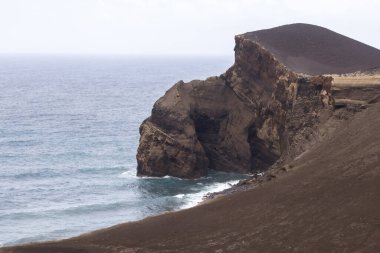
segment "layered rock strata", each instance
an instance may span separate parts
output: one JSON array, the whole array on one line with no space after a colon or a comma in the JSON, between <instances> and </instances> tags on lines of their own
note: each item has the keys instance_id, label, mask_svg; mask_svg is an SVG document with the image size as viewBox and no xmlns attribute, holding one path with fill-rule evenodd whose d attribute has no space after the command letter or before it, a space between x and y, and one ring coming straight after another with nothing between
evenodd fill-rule
<instances>
[{"instance_id":1,"label":"layered rock strata","mask_svg":"<svg viewBox=\"0 0 380 253\"><path fill-rule=\"evenodd\" d=\"M211 77L204 81L195 80L188 83L178 82L161 97L154 105L151 116L144 121L140 128L140 143L137 154L137 174L141 176L163 176L167 175L184 178L195 178L206 176L209 169L220 171L244 173L266 169L280 159L284 161L299 154L302 150L302 145L294 149L294 144L298 144L308 139L323 118L330 113L334 102L331 93L332 77L316 76L309 76L293 72L275 58L273 54L254 40L243 35L235 37L235 63L226 73L218 77Z\"/></svg>"}]
</instances>

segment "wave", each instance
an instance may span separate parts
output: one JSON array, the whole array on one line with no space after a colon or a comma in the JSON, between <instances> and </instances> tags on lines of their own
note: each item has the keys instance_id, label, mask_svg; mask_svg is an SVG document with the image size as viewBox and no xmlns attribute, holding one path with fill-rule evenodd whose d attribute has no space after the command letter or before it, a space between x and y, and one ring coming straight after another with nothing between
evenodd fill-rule
<instances>
[{"instance_id":1,"label":"wave","mask_svg":"<svg viewBox=\"0 0 380 253\"><path fill-rule=\"evenodd\" d=\"M201 202L207 194L218 192L225 190L237 183L248 175L235 174L231 173L211 171L207 177L196 179L183 179L169 176L161 177L137 177L134 170L129 170L122 173L119 177L124 178L133 178L138 180L136 182L138 186L139 192L147 196L155 198L165 197L172 198L178 203L178 208L181 209L192 207Z\"/></svg>"},{"instance_id":2,"label":"wave","mask_svg":"<svg viewBox=\"0 0 380 253\"><path fill-rule=\"evenodd\" d=\"M155 180L170 179L179 180L183 180L183 179L170 176L159 177L143 176L138 176L136 175L136 171L134 169L130 169L130 170L125 171L118 176L121 178L132 178L144 180Z\"/></svg>"},{"instance_id":3,"label":"wave","mask_svg":"<svg viewBox=\"0 0 380 253\"><path fill-rule=\"evenodd\" d=\"M216 183L205 187L200 191L195 193L183 194L179 194L174 197L180 198L185 200L185 202L181 207L180 205L180 209L185 209L193 207L197 205L202 202L207 194L219 192L230 188L234 185L236 184L241 180L232 180L232 181Z\"/></svg>"},{"instance_id":4,"label":"wave","mask_svg":"<svg viewBox=\"0 0 380 253\"><path fill-rule=\"evenodd\" d=\"M121 209L127 207L128 205L127 201L118 201L118 202L91 204L90 204L59 208L37 209L21 212L16 212L1 214L0 219L18 220L23 219L36 219L41 218L45 219L49 217L63 217L66 215L83 215L83 214L87 215L90 213L103 212L111 210L113 211Z\"/></svg>"},{"instance_id":5,"label":"wave","mask_svg":"<svg viewBox=\"0 0 380 253\"><path fill-rule=\"evenodd\" d=\"M102 212L112 210L114 211L117 210L124 208L128 206L126 201L117 201L119 202L105 203L94 204L82 205L78 206L64 209L60 211L62 214L79 215L84 214L88 214L89 212L93 213L98 212Z\"/></svg>"},{"instance_id":6,"label":"wave","mask_svg":"<svg viewBox=\"0 0 380 253\"><path fill-rule=\"evenodd\" d=\"M139 177L137 176L135 171L133 170L128 170L123 172L117 177L122 178L133 178L138 179Z\"/></svg>"},{"instance_id":7,"label":"wave","mask_svg":"<svg viewBox=\"0 0 380 253\"><path fill-rule=\"evenodd\" d=\"M29 147L38 145L42 143L41 141L33 140L14 140L10 141L2 143L3 146L8 147Z\"/></svg>"},{"instance_id":8,"label":"wave","mask_svg":"<svg viewBox=\"0 0 380 253\"><path fill-rule=\"evenodd\" d=\"M91 167L81 168L76 171L82 174L97 174L101 173L102 174L111 174L118 173L126 169L126 167L122 166L117 166L113 167Z\"/></svg>"},{"instance_id":9,"label":"wave","mask_svg":"<svg viewBox=\"0 0 380 253\"><path fill-rule=\"evenodd\" d=\"M0 177L7 178L11 178L19 180L29 179L33 179L48 178L58 177L62 176L62 173L59 173L52 169L46 168L35 171L29 171L17 174L9 175L3 175Z\"/></svg>"}]
</instances>

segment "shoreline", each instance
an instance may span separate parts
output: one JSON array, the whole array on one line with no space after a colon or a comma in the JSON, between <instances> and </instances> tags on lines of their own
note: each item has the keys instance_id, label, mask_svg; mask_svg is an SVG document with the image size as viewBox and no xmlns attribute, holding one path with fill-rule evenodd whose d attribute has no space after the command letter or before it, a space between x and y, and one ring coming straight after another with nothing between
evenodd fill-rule
<instances>
[{"instance_id":1,"label":"shoreline","mask_svg":"<svg viewBox=\"0 0 380 253\"><path fill-rule=\"evenodd\" d=\"M79 233L78 234L56 239L39 240L35 241L26 242L17 244L9 243L5 243L5 245L0 245L0 253L2 248L25 246L43 243L47 243L60 241L78 237L95 232L101 230L108 229L112 227L135 222L140 222L146 219L159 216L173 213L194 208L198 206L203 205L212 201L231 194L237 192L245 191L250 188L244 187L242 183L251 180L252 175L246 175L250 177L249 178L237 180L230 180L233 181L238 181L232 185L230 181L222 182L216 182L213 184L223 184L228 185L228 188L221 190L213 191L213 190L206 192L202 194L201 198L193 201L190 199L187 204L179 205L177 209L169 211L165 211L154 214L144 217L140 219L128 221L123 221L113 224ZM152 179L159 180L163 178L145 177L148 179ZM199 191L198 194L202 192L203 191ZM164 178L170 177L169 175ZM193 180L191 179L184 179L187 180ZM173 195L172 197L177 197ZM22 238L17 240L24 239Z\"/></svg>"},{"instance_id":2,"label":"shoreline","mask_svg":"<svg viewBox=\"0 0 380 253\"><path fill-rule=\"evenodd\" d=\"M185 211L205 205L209 204L235 194L248 191L255 188L264 182L270 181L272 177L267 175L270 170L258 173L252 175L248 178L239 180L236 184L230 185L229 188L219 191L205 193L200 201L193 205L188 207L179 207L179 209L170 211L166 211L148 216L141 219L117 223L112 225L101 228L96 229L81 233L77 235L65 237L60 239L45 240L39 241L35 241L18 244L0 246L0 253L2 252L1 250L5 248L20 247L26 247L41 244L46 244L59 242L69 240L88 235L101 231L111 229L115 227L126 225L132 223L137 223L144 222L144 220L177 213L180 212ZM160 179L159 177L154 179Z\"/></svg>"}]
</instances>

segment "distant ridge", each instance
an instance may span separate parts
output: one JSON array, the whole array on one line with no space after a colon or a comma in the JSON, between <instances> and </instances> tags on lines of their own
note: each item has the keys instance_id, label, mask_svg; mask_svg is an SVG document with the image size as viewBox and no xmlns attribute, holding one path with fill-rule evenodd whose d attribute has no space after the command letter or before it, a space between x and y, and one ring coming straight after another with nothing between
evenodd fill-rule
<instances>
[{"instance_id":1,"label":"distant ridge","mask_svg":"<svg viewBox=\"0 0 380 253\"><path fill-rule=\"evenodd\" d=\"M371 69L380 67L380 50L322 27L308 24L297 23L264 30L260 30L243 34L242 37L253 40L271 52L277 59L291 70L299 73L303 73L312 75L323 74L339 74Z\"/></svg>"}]
</instances>

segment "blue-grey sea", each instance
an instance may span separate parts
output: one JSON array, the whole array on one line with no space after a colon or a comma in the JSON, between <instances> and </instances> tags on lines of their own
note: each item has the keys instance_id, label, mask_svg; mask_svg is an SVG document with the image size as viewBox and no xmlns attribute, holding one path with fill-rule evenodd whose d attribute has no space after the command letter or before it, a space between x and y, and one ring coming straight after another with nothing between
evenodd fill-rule
<instances>
[{"instance_id":1,"label":"blue-grey sea","mask_svg":"<svg viewBox=\"0 0 380 253\"><path fill-rule=\"evenodd\" d=\"M142 219L147 216L194 206L201 200L205 193L224 189L245 176L213 172L206 178L195 180L182 180L170 177L160 178L139 178L135 176L136 170L135 158L139 137L138 126L150 113L154 102L172 85L179 80L203 79L209 76L222 74L233 62L233 57L170 57L86 56L0 56L0 246L20 244L31 242L65 238L120 223Z\"/></svg>"}]
</instances>

